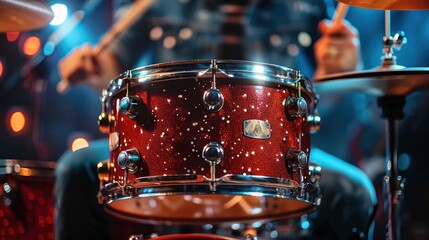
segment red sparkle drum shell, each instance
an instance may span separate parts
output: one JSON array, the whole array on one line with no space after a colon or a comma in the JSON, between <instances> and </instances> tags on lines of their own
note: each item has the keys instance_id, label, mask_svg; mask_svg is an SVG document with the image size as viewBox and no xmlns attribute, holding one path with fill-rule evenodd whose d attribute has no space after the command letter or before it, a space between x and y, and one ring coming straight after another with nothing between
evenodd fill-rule
<instances>
[{"instance_id":1,"label":"red sparkle drum shell","mask_svg":"<svg viewBox=\"0 0 429 240\"><path fill-rule=\"evenodd\" d=\"M0 239L54 239L54 207L53 194L55 162L26 160L0 159L0 181L2 185L0 192L1 197L0 206Z\"/></svg>"},{"instance_id":2,"label":"red sparkle drum shell","mask_svg":"<svg viewBox=\"0 0 429 240\"><path fill-rule=\"evenodd\" d=\"M299 71L275 65L231 60L217 60L215 70L211 61L198 60L194 61L158 64L129 71L111 83L106 99L107 112L110 117L110 129L111 155L108 185L100 190L107 200L107 209L111 212L131 219L181 222L198 221L228 221L295 216L311 210L317 205L316 194L307 191L308 179L308 162L300 171L290 172L285 159L289 149L301 150L307 157L310 153L310 132L306 114L293 118L286 113L286 102L291 97L302 96L311 106L315 96L310 82L300 77ZM127 150L137 151L141 161L136 173L128 173L118 165L118 155ZM204 92L214 87L220 91L224 99L223 107L217 112L208 111L203 100ZM133 119L119 111L121 99L126 96L138 96L142 104L137 116ZM213 168L203 157L203 149L212 142L223 147L225 157ZM264 125L270 136L261 137L245 134L249 122L260 127ZM215 189L210 182L213 171L215 180Z\"/></svg>"}]
</instances>

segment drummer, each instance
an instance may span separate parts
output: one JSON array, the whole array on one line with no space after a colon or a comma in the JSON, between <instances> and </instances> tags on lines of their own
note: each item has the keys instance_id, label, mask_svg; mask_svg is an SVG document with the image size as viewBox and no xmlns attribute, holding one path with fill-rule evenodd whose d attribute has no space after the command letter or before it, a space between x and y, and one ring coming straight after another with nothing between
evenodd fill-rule
<instances>
[{"instance_id":1,"label":"drummer","mask_svg":"<svg viewBox=\"0 0 429 240\"><path fill-rule=\"evenodd\" d=\"M154 63L182 60L209 59L215 58L222 59L248 60L282 65L299 70L306 76L318 76L338 72L355 70L360 66L359 41L357 30L345 20L334 23L328 20L328 9L333 7L319 0L221 1L161 0L156 2L127 30L100 51L93 46L85 45L77 48L59 62L59 72L62 79L58 89L62 91L81 83L88 84L100 90L107 87L109 81L125 70ZM110 228L108 218L97 198L99 186L96 166L98 162L109 158L109 147L106 138L92 142L90 147L74 152L67 152L59 159L56 172L57 181L56 192L56 239L109 239ZM322 203L317 212L311 215L313 221L312 236L334 239L351 239L353 229L371 235L372 216L376 203L375 192L369 178L357 168L319 149L312 149L311 160L322 166L322 178L321 183ZM245 10L245 14L236 17L239 21L229 22L224 7L229 4Z\"/></svg>"}]
</instances>

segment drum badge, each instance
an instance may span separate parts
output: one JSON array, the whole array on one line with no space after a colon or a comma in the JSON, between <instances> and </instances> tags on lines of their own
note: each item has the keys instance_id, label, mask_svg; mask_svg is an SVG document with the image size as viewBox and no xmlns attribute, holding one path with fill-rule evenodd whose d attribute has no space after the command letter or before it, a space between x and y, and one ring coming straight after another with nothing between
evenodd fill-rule
<instances>
[{"instance_id":1,"label":"drum badge","mask_svg":"<svg viewBox=\"0 0 429 240\"><path fill-rule=\"evenodd\" d=\"M254 119L249 119L251 120L245 120L243 123L243 132L244 136L251 138L260 139L269 139L271 135L271 129L270 124L266 121Z\"/></svg>"}]
</instances>

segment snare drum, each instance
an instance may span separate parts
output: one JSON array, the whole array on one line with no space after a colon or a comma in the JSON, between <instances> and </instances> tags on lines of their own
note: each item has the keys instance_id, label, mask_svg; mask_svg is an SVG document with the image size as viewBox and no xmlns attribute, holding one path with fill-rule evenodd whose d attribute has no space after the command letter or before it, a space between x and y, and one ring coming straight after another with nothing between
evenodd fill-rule
<instances>
[{"instance_id":1,"label":"snare drum","mask_svg":"<svg viewBox=\"0 0 429 240\"><path fill-rule=\"evenodd\" d=\"M316 95L310 81L303 76L299 71L276 65L234 60L197 60L157 64L128 71L112 81L102 97L103 109L99 122L101 130L109 134L111 156L108 165L106 184L100 188L101 199L109 213L128 219L145 222L204 223L273 219L297 216L313 210L319 204L318 187L310 180L308 166L310 150L310 136L309 109L313 109Z\"/></svg>"},{"instance_id":2,"label":"snare drum","mask_svg":"<svg viewBox=\"0 0 429 240\"><path fill-rule=\"evenodd\" d=\"M0 159L0 181L2 186L0 190L0 239L54 239L53 227L54 215L53 192L55 162L27 160L22 160Z\"/></svg>"}]
</instances>

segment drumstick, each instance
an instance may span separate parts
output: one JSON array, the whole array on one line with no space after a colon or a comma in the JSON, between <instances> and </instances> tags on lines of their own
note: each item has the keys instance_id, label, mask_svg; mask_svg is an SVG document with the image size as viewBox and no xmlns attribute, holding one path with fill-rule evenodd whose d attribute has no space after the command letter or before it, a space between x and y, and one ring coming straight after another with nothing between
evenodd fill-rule
<instances>
[{"instance_id":1,"label":"drumstick","mask_svg":"<svg viewBox=\"0 0 429 240\"><path fill-rule=\"evenodd\" d=\"M333 25L339 25L343 18L344 19L349 7L350 6L346 4L339 2L341 3L338 3L337 7L332 19Z\"/></svg>"},{"instance_id":2,"label":"drumstick","mask_svg":"<svg viewBox=\"0 0 429 240\"><path fill-rule=\"evenodd\" d=\"M154 0L136 0L129 9L125 12L124 17L119 20L110 28L108 32L105 33L99 42L94 48L94 55L95 57L99 55L112 44L116 37L118 37L121 33L125 31L141 16L145 13L154 2ZM68 89L69 85L70 84L66 81L63 80L58 83L57 88L57 92L61 93Z\"/></svg>"},{"instance_id":3,"label":"drumstick","mask_svg":"<svg viewBox=\"0 0 429 240\"><path fill-rule=\"evenodd\" d=\"M133 4L120 20L116 22L102 38L99 42L94 51L97 56L110 45L114 40L117 37L123 32L127 30L137 19L147 11L152 4L153 4L154 0L136 0Z\"/></svg>"}]
</instances>

